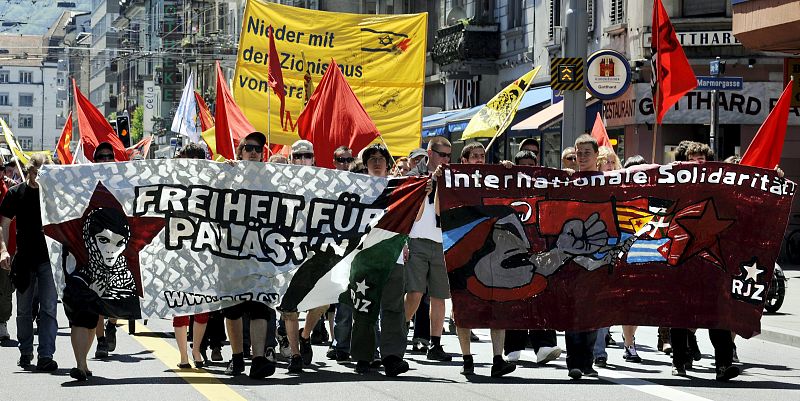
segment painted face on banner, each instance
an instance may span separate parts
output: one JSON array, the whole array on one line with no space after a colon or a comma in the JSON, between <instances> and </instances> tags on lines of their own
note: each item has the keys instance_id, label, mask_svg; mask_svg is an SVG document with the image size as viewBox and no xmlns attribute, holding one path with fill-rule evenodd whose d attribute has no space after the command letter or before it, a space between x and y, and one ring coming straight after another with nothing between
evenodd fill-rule
<instances>
[{"instance_id":1,"label":"painted face on banner","mask_svg":"<svg viewBox=\"0 0 800 401\"><path fill-rule=\"evenodd\" d=\"M579 144L576 148L577 162L579 171L597 171L597 159L598 153L591 145L587 143L588 144Z\"/></svg>"},{"instance_id":2,"label":"painted face on banner","mask_svg":"<svg viewBox=\"0 0 800 401\"><path fill-rule=\"evenodd\" d=\"M118 258L124 251L127 244L127 239L123 236L108 229L106 229L96 234L93 237L101 256L104 265L108 267L114 266Z\"/></svg>"}]
</instances>

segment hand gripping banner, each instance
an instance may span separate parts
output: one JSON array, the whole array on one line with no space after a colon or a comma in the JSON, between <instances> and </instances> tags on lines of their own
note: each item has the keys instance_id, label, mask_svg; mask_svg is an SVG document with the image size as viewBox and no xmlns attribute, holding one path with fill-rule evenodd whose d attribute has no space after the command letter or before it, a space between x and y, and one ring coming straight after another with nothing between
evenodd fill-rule
<instances>
[{"instance_id":1,"label":"hand gripping banner","mask_svg":"<svg viewBox=\"0 0 800 401\"><path fill-rule=\"evenodd\" d=\"M120 317L183 315L219 309L245 300L256 300L287 311L302 311L339 301L340 293L350 294L362 315L377 318L381 288L389 274L381 269L394 267L425 191L425 179L385 179L321 168L264 163L239 162L234 165L204 161L175 159L73 166L44 166L39 175L44 233L50 238L51 260L57 272L65 273L64 303L74 309L76 304L98 314Z\"/></svg>"},{"instance_id":2,"label":"hand gripping banner","mask_svg":"<svg viewBox=\"0 0 800 401\"><path fill-rule=\"evenodd\" d=\"M576 173L571 176L559 170L529 167L452 165L438 181L446 264L449 275L456 321L460 327L477 328L585 330L619 324L672 327L729 329L748 339L759 332L762 308L787 223L796 184L776 176L774 171L720 163L691 164L685 163L600 173Z\"/></svg>"}]
</instances>

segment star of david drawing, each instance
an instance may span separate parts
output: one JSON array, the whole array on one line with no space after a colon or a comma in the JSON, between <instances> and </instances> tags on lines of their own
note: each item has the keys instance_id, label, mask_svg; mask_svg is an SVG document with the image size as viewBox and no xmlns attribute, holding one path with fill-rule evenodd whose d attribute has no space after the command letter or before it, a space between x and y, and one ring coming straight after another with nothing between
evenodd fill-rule
<instances>
[{"instance_id":1,"label":"star of david drawing","mask_svg":"<svg viewBox=\"0 0 800 401\"><path fill-rule=\"evenodd\" d=\"M393 39L389 35L385 35L385 36L379 38L379 41L381 45L390 45L393 43Z\"/></svg>"}]
</instances>

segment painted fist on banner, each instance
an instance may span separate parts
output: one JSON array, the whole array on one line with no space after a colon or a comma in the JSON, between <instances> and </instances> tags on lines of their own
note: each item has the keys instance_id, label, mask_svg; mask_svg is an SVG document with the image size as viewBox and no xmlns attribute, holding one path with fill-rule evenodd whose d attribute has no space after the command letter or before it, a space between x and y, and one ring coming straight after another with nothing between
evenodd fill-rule
<instances>
[{"instance_id":1,"label":"painted fist on banner","mask_svg":"<svg viewBox=\"0 0 800 401\"><path fill-rule=\"evenodd\" d=\"M600 218L598 213L593 213L588 219L584 221L577 219L570 220L565 223L559 236L557 242L557 248L568 254L577 255L590 255L597 252L606 245L609 237L605 223Z\"/></svg>"}]
</instances>

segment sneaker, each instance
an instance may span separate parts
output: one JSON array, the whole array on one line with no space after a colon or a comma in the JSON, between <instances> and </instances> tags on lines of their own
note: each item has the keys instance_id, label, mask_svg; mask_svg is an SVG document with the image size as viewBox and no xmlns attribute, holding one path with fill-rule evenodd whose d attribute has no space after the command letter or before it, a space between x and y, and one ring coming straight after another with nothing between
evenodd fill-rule
<instances>
[{"instance_id":1,"label":"sneaker","mask_svg":"<svg viewBox=\"0 0 800 401\"><path fill-rule=\"evenodd\" d=\"M105 334L107 347L109 352L113 352L116 348L116 333L117 329L116 325L109 320L105 327Z\"/></svg>"},{"instance_id":2,"label":"sneaker","mask_svg":"<svg viewBox=\"0 0 800 401\"><path fill-rule=\"evenodd\" d=\"M537 364L545 364L551 361L555 360L559 358L562 352L561 348L557 346L553 347L540 347L536 353L537 359Z\"/></svg>"},{"instance_id":3,"label":"sneaker","mask_svg":"<svg viewBox=\"0 0 800 401\"><path fill-rule=\"evenodd\" d=\"M599 375L597 371L591 367L588 367L582 371L583 375L589 377L598 377Z\"/></svg>"},{"instance_id":4,"label":"sneaker","mask_svg":"<svg viewBox=\"0 0 800 401\"><path fill-rule=\"evenodd\" d=\"M370 363L370 367L374 369L379 369L382 365L382 360L378 357L377 357L371 362Z\"/></svg>"},{"instance_id":5,"label":"sneaker","mask_svg":"<svg viewBox=\"0 0 800 401\"><path fill-rule=\"evenodd\" d=\"M491 377L501 377L512 372L516 370L516 364L512 363L511 363L504 360L493 363L491 370Z\"/></svg>"},{"instance_id":6,"label":"sneaker","mask_svg":"<svg viewBox=\"0 0 800 401\"><path fill-rule=\"evenodd\" d=\"M739 360L736 348L733 349L732 362L735 363L740 363L740 360Z\"/></svg>"},{"instance_id":7,"label":"sneaker","mask_svg":"<svg viewBox=\"0 0 800 401\"><path fill-rule=\"evenodd\" d=\"M457 329L455 323L453 319L449 319L448 328L449 333L453 335L456 335L457 333Z\"/></svg>"},{"instance_id":8,"label":"sneaker","mask_svg":"<svg viewBox=\"0 0 800 401\"><path fill-rule=\"evenodd\" d=\"M280 356L287 359L292 356L291 349L288 339L287 335L278 335L279 351Z\"/></svg>"},{"instance_id":9,"label":"sneaker","mask_svg":"<svg viewBox=\"0 0 800 401\"><path fill-rule=\"evenodd\" d=\"M625 346L624 354L623 359L628 362L639 363L642 361L641 357L639 356L635 347L635 343L630 346Z\"/></svg>"},{"instance_id":10,"label":"sneaker","mask_svg":"<svg viewBox=\"0 0 800 401\"><path fill-rule=\"evenodd\" d=\"M426 358L429 360L433 360L445 362L448 362L452 360L452 357L444 351L441 345L431 347L428 351Z\"/></svg>"},{"instance_id":11,"label":"sneaker","mask_svg":"<svg viewBox=\"0 0 800 401\"><path fill-rule=\"evenodd\" d=\"M383 359L384 372L387 377L395 377L403 373L406 373L409 369L409 364L401 358L397 356L392 355Z\"/></svg>"},{"instance_id":12,"label":"sneaker","mask_svg":"<svg viewBox=\"0 0 800 401\"><path fill-rule=\"evenodd\" d=\"M668 355L670 355L672 351L672 347L670 343L668 342L664 342L660 348L662 352Z\"/></svg>"},{"instance_id":13,"label":"sneaker","mask_svg":"<svg viewBox=\"0 0 800 401\"><path fill-rule=\"evenodd\" d=\"M329 347L326 353L326 358L330 359L331 360L336 360L337 352L337 351L335 348L331 347Z\"/></svg>"},{"instance_id":14,"label":"sneaker","mask_svg":"<svg viewBox=\"0 0 800 401\"><path fill-rule=\"evenodd\" d=\"M258 356L253 358L249 375L250 378L255 379L263 379L270 376L274 374L276 366L274 362L270 363L270 362L266 357ZM271 351L273 355L274 355L274 351Z\"/></svg>"},{"instance_id":15,"label":"sneaker","mask_svg":"<svg viewBox=\"0 0 800 401\"><path fill-rule=\"evenodd\" d=\"M95 354L95 358L105 358L109 355L107 342L105 338L104 337L102 338L98 338Z\"/></svg>"},{"instance_id":16,"label":"sneaker","mask_svg":"<svg viewBox=\"0 0 800 401\"><path fill-rule=\"evenodd\" d=\"M321 330L316 330L312 331L310 338L312 345L323 345L328 344L329 339L329 335L326 328L323 326Z\"/></svg>"},{"instance_id":17,"label":"sneaker","mask_svg":"<svg viewBox=\"0 0 800 401\"><path fill-rule=\"evenodd\" d=\"M613 338L610 333L607 333L605 338L606 346L611 346L616 345L616 342Z\"/></svg>"},{"instance_id":18,"label":"sneaker","mask_svg":"<svg viewBox=\"0 0 800 401\"><path fill-rule=\"evenodd\" d=\"M355 368L355 372L358 374L365 374L369 372L370 368L370 362L366 361L357 361L356 367Z\"/></svg>"},{"instance_id":19,"label":"sneaker","mask_svg":"<svg viewBox=\"0 0 800 401\"><path fill-rule=\"evenodd\" d=\"M46 357L42 357L37 360L36 369L37 371L46 372L52 372L58 370L58 364L52 358Z\"/></svg>"},{"instance_id":20,"label":"sneaker","mask_svg":"<svg viewBox=\"0 0 800 401\"><path fill-rule=\"evenodd\" d=\"M607 357L597 357L599 358L595 358L594 365L601 368L606 368L607 366Z\"/></svg>"},{"instance_id":21,"label":"sneaker","mask_svg":"<svg viewBox=\"0 0 800 401\"><path fill-rule=\"evenodd\" d=\"M583 374L581 370L576 368L569 370L568 375L571 379L576 380L582 379L581 378Z\"/></svg>"},{"instance_id":22,"label":"sneaker","mask_svg":"<svg viewBox=\"0 0 800 401\"><path fill-rule=\"evenodd\" d=\"M728 381L736 377L740 374L740 369L735 366L727 366L721 367L716 369L716 381Z\"/></svg>"},{"instance_id":23,"label":"sneaker","mask_svg":"<svg viewBox=\"0 0 800 401\"><path fill-rule=\"evenodd\" d=\"M510 362L518 362L521 357L521 351L517 350L519 351L513 351L509 353L508 352L507 359Z\"/></svg>"},{"instance_id":24,"label":"sneaker","mask_svg":"<svg viewBox=\"0 0 800 401\"><path fill-rule=\"evenodd\" d=\"M224 372L226 375L235 376L243 373L245 369L244 360L242 359L231 359L228 366Z\"/></svg>"},{"instance_id":25,"label":"sneaker","mask_svg":"<svg viewBox=\"0 0 800 401\"><path fill-rule=\"evenodd\" d=\"M313 357L313 352L312 345L310 339L305 339L300 335L299 340L300 355L305 366L307 366L311 364Z\"/></svg>"},{"instance_id":26,"label":"sneaker","mask_svg":"<svg viewBox=\"0 0 800 401\"><path fill-rule=\"evenodd\" d=\"M686 370L684 367L677 366L673 366L672 371L672 376L688 377Z\"/></svg>"},{"instance_id":27,"label":"sneaker","mask_svg":"<svg viewBox=\"0 0 800 401\"><path fill-rule=\"evenodd\" d=\"M303 360L300 354L296 355L292 355L289 362L288 367L288 372L291 373L302 373L303 367Z\"/></svg>"},{"instance_id":28,"label":"sneaker","mask_svg":"<svg viewBox=\"0 0 800 401\"><path fill-rule=\"evenodd\" d=\"M223 359L220 348L212 348L211 357L211 361L213 361L218 362L223 360Z\"/></svg>"},{"instance_id":29,"label":"sneaker","mask_svg":"<svg viewBox=\"0 0 800 401\"><path fill-rule=\"evenodd\" d=\"M684 369L687 370L692 370L693 368L693 362L694 361L690 360L684 364Z\"/></svg>"},{"instance_id":30,"label":"sneaker","mask_svg":"<svg viewBox=\"0 0 800 401\"><path fill-rule=\"evenodd\" d=\"M429 344L428 340L416 338L411 341L413 342L411 351L410 352L414 354L427 354L428 350L428 346Z\"/></svg>"},{"instance_id":31,"label":"sneaker","mask_svg":"<svg viewBox=\"0 0 800 401\"><path fill-rule=\"evenodd\" d=\"M18 361L18 366L24 368L30 367L32 363L31 363L33 359L33 355L28 355L24 354L22 355L21 355Z\"/></svg>"},{"instance_id":32,"label":"sneaker","mask_svg":"<svg viewBox=\"0 0 800 401\"><path fill-rule=\"evenodd\" d=\"M479 342L480 340L478 336L471 330L470 331L470 342Z\"/></svg>"},{"instance_id":33,"label":"sneaker","mask_svg":"<svg viewBox=\"0 0 800 401\"><path fill-rule=\"evenodd\" d=\"M7 322L0 322L0 341L5 341L10 339L10 336L7 327Z\"/></svg>"},{"instance_id":34,"label":"sneaker","mask_svg":"<svg viewBox=\"0 0 800 401\"><path fill-rule=\"evenodd\" d=\"M463 356L463 364L462 369L460 373L466 376L470 375L474 375L474 361L471 355L469 356Z\"/></svg>"},{"instance_id":35,"label":"sneaker","mask_svg":"<svg viewBox=\"0 0 800 401\"><path fill-rule=\"evenodd\" d=\"M70 377L76 380L77 381L86 381L88 378L88 374L82 370L76 367L77 368L72 368L69 373Z\"/></svg>"}]
</instances>

